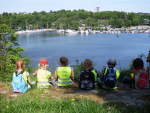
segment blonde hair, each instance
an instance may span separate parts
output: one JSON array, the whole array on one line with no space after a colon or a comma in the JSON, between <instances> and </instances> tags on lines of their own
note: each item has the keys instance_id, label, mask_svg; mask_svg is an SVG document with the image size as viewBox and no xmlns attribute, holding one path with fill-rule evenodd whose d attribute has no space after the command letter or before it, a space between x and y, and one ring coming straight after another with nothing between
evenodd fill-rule
<instances>
[{"instance_id":1,"label":"blonde hair","mask_svg":"<svg viewBox=\"0 0 150 113\"><path fill-rule=\"evenodd\" d=\"M23 70L25 67L25 65L23 61L22 60L18 60L17 62L16 60L16 65L15 66L17 70L21 69L23 72Z\"/></svg>"},{"instance_id":2,"label":"blonde hair","mask_svg":"<svg viewBox=\"0 0 150 113\"><path fill-rule=\"evenodd\" d=\"M86 68L90 68L91 64L92 66L93 61L90 59L85 59L83 63L83 66Z\"/></svg>"},{"instance_id":3,"label":"blonde hair","mask_svg":"<svg viewBox=\"0 0 150 113\"><path fill-rule=\"evenodd\" d=\"M40 70L41 69L45 69L49 66L48 65L38 64Z\"/></svg>"}]
</instances>

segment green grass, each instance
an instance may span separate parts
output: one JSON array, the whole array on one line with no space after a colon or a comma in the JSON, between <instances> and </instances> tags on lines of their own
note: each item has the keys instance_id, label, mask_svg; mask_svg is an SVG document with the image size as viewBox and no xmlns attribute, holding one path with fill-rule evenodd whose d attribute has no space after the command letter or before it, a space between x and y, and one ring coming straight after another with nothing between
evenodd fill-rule
<instances>
[{"instance_id":1,"label":"green grass","mask_svg":"<svg viewBox=\"0 0 150 113\"><path fill-rule=\"evenodd\" d=\"M123 103L119 102L115 103L105 103L101 104L97 102L91 101L93 100L80 99L76 99L73 101L72 102L71 98L67 99L53 99L49 97L42 97L39 95L35 96L28 94L24 95L15 100L8 100L2 97L4 96L0 95L0 112L7 113L13 113L17 112L26 113L30 112L35 113L130 113L128 112L137 113L146 113L150 112L149 109L150 105L147 105L146 108L136 107L131 106L127 107Z\"/></svg>"}]
</instances>

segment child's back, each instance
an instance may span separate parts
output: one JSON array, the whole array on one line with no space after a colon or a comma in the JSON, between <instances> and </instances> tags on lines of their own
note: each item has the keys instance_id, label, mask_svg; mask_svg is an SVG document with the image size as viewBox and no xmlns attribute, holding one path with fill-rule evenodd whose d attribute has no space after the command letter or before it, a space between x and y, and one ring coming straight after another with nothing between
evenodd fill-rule
<instances>
[{"instance_id":1,"label":"child's back","mask_svg":"<svg viewBox=\"0 0 150 113\"><path fill-rule=\"evenodd\" d=\"M23 71L23 70L25 66L23 61L22 60L18 60L16 63L16 70L17 68L16 72L13 73L12 84L13 91L16 92L24 93L29 89L27 88L31 88L30 87L29 83L31 83L30 76L29 78L29 73L25 71Z\"/></svg>"},{"instance_id":2,"label":"child's back","mask_svg":"<svg viewBox=\"0 0 150 113\"><path fill-rule=\"evenodd\" d=\"M46 69L48 65L48 61L45 59L41 59L40 62L39 67L41 68L37 70L36 73L32 74L35 76L37 75L37 87L40 88L48 88L52 85L49 83L49 79L52 79L51 74L51 72L46 70Z\"/></svg>"},{"instance_id":3,"label":"child's back","mask_svg":"<svg viewBox=\"0 0 150 113\"><path fill-rule=\"evenodd\" d=\"M120 75L120 74L119 70L115 68L116 63L116 59L112 58L111 57L108 61L108 67L103 69L103 73L102 77L101 77L103 82L102 87L105 89L116 89L117 88L116 85L117 80Z\"/></svg>"},{"instance_id":4,"label":"child's back","mask_svg":"<svg viewBox=\"0 0 150 113\"><path fill-rule=\"evenodd\" d=\"M42 87L47 88L51 85L50 84L48 80L49 76L50 78L51 73L49 71L40 69L37 71L37 79L38 83L37 81L37 87Z\"/></svg>"},{"instance_id":5,"label":"child's back","mask_svg":"<svg viewBox=\"0 0 150 113\"><path fill-rule=\"evenodd\" d=\"M79 88L84 89L91 89L89 90L93 89L98 88L98 82L97 77L98 75L96 71L93 67L92 63L93 61L89 59L85 59L83 63L84 66L86 70L82 71L81 75L80 73L79 82Z\"/></svg>"},{"instance_id":6,"label":"child's back","mask_svg":"<svg viewBox=\"0 0 150 113\"><path fill-rule=\"evenodd\" d=\"M55 80L53 81L52 82L54 86L64 87L68 87L69 85L69 88L72 84L73 86L73 81L71 80L74 80L74 72L72 68L67 66L68 65L68 61L67 57L64 57L64 56L60 58L60 63L62 67L59 67L56 69L54 77L55 77Z\"/></svg>"},{"instance_id":7,"label":"child's back","mask_svg":"<svg viewBox=\"0 0 150 113\"><path fill-rule=\"evenodd\" d=\"M138 58L136 58L133 62L133 64L134 70L132 70L130 76L129 75L129 79L131 86L131 87L135 87L137 89L145 88L149 88L148 71L147 73L147 71L143 69L144 64L142 59Z\"/></svg>"}]
</instances>

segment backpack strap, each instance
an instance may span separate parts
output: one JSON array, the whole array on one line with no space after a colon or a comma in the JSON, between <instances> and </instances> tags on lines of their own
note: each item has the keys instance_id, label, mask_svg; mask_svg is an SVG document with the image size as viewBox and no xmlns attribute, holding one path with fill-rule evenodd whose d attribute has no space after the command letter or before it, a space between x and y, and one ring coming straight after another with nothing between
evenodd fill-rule
<instances>
[{"instance_id":1,"label":"backpack strap","mask_svg":"<svg viewBox=\"0 0 150 113\"><path fill-rule=\"evenodd\" d=\"M22 71L19 73L17 73L17 70L15 73L17 77L19 74L23 74L23 71Z\"/></svg>"}]
</instances>

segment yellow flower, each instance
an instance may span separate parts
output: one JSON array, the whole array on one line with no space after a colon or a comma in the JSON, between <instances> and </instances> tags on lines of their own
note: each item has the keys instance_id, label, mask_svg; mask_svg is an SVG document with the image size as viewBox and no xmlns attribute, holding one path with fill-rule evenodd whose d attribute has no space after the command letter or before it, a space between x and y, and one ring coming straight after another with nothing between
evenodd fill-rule
<instances>
[{"instance_id":1,"label":"yellow flower","mask_svg":"<svg viewBox=\"0 0 150 113\"><path fill-rule=\"evenodd\" d=\"M75 99L71 99L71 101L75 101Z\"/></svg>"},{"instance_id":2,"label":"yellow flower","mask_svg":"<svg viewBox=\"0 0 150 113\"><path fill-rule=\"evenodd\" d=\"M6 107L9 108L9 106Z\"/></svg>"}]
</instances>

